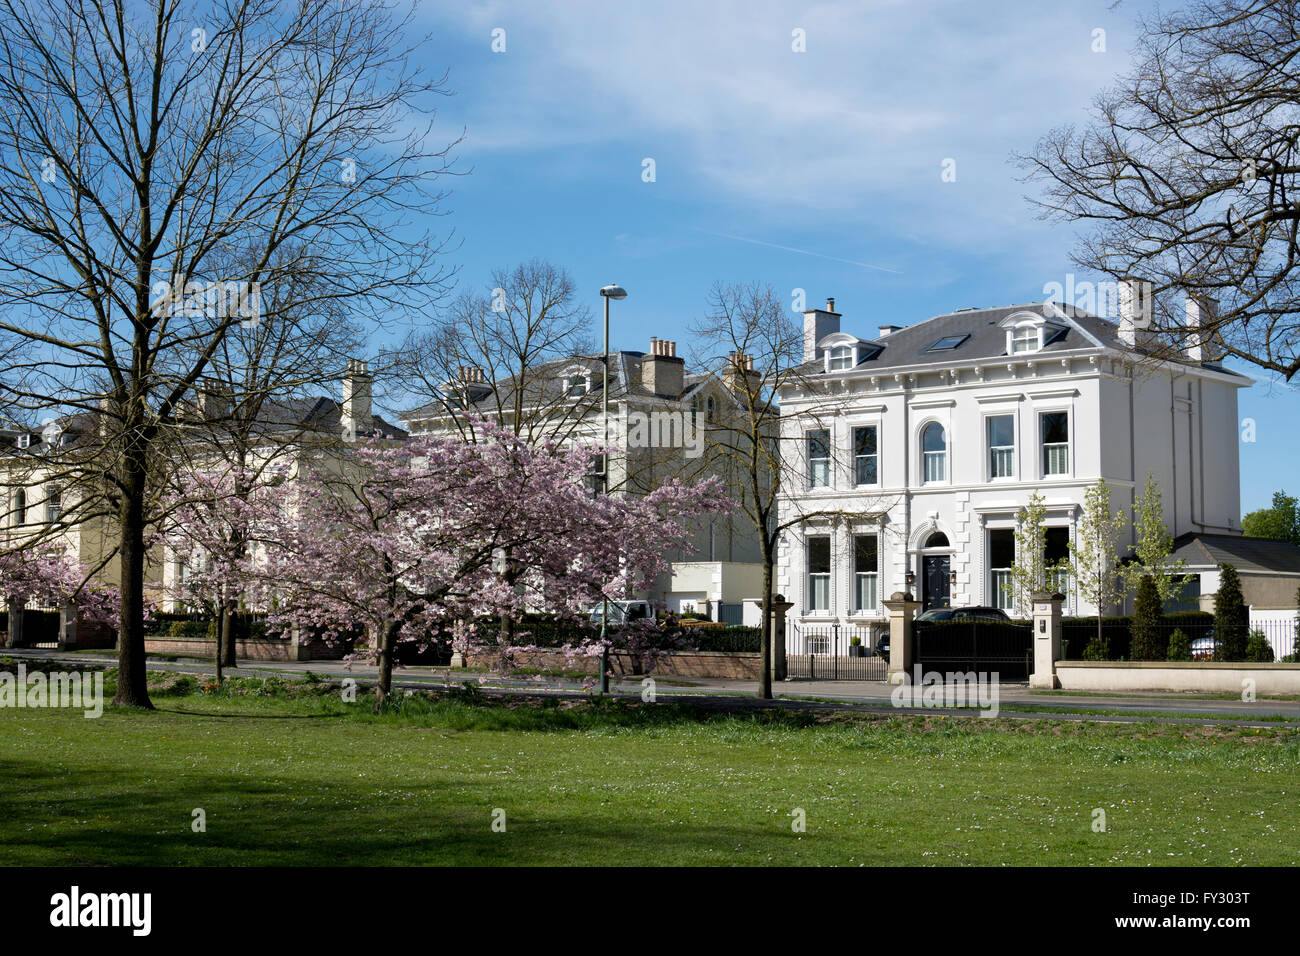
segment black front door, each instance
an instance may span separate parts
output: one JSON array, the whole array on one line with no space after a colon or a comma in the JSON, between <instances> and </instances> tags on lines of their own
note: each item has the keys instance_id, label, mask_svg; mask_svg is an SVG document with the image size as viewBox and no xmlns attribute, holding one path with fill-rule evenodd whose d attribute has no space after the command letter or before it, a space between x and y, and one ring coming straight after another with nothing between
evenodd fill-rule
<instances>
[{"instance_id":1,"label":"black front door","mask_svg":"<svg viewBox=\"0 0 1300 956\"><path fill-rule=\"evenodd\" d=\"M922 558L923 581L924 588L923 597L924 610L950 607L950 555L929 555Z\"/></svg>"}]
</instances>

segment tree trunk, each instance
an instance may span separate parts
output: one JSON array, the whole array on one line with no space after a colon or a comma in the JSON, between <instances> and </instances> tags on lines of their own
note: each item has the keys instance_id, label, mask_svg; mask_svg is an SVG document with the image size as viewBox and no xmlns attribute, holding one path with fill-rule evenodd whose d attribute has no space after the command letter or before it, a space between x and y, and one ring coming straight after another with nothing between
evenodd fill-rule
<instances>
[{"instance_id":1,"label":"tree trunk","mask_svg":"<svg viewBox=\"0 0 1300 956\"><path fill-rule=\"evenodd\" d=\"M122 457L122 497L119 511L120 527L120 628L119 635L117 689L113 702L114 706L134 706L153 709L147 688L143 617L144 607L145 528L144 509L146 482L144 451L138 446L127 451Z\"/></svg>"},{"instance_id":2,"label":"tree trunk","mask_svg":"<svg viewBox=\"0 0 1300 956\"><path fill-rule=\"evenodd\" d=\"M375 636L375 640L378 650L378 677L376 690L375 713L381 712L391 693L393 658L393 653L398 625L393 622L386 622Z\"/></svg>"},{"instance_id":3,"label":"tree trunk","mask_svg":"<svg viewBox=\"0 0 1300 956\"><path fill-rule=\"evenodd\" d=\"M223 599L220 604L218 610L216 652L215 662L216 668L216 680L219 685L224 679L223 668L229 666L234 656L233 652L235 639L233 631L233 621L229 602Z\"/></svg>"},{"instance_id":4,"label":"tree trunk","mask_svg":"<svg viewBox=\"0 0 1300 956\"><path fill-rule=\"evenodd\" d=\"M760 671L758 697L762 699L772 699L771 675L772 665L772 595L773 557L770 545L764 541L763 556L763 574Z\"/></svg>"},{"instance_id":5,"label":"tree trunk","mask_svg":"<svg viewBox=\"0 0 1300 956\"><path fill-rule=\"evenodd\" d=\"M235 603L227 599L222 602L219 614L219 626L220 652L222 656L222 662L225 667L236 667L237 642L236 625L234 611Z\"/></svg>"}]
</instances>

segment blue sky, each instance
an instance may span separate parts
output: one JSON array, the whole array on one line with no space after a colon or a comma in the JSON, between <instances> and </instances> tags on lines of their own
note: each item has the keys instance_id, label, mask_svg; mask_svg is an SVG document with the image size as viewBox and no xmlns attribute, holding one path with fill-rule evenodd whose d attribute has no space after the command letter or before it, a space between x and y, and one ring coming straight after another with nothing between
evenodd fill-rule
<instances>
[{"instance_id":1,"label":"blue sky","mask_svg":"<svg viewBox=\"0 0 1300 956\"><path fill-rule=\"evenodd\" d=\"M788 295L802 288L811 304L834 296L846 329L870 333L878 324L910 324L954 308L1040 301L1045 283L1064 282L1076 233L1069 227L1037 220L1011 158L1055 125L1083 120L1094 95L1128 68L1135 18L1148 5L1093 0L1048 6L1040 2L714 2L637 4L564 0L552 2L441 3L421 9L431 70L449 69L454 96L440 103L438 125L444 136L466 129L452 195L444 208L461 244L451 257L463 284L486 288L489 270L540 256L568 269L599 311L598 287L614 280L630 291L614 308L613 346L645 350L652 334L686 343L688 323L702 314L713 281L759 279ZM1243 510L1264 506L1300 462L1290 419L1300 408L1294 388L1263 382L1241 393L1240 414L1256 422L1256 441L1241 446ZM493 30L504 30L505 53L492 52ZM654 160L655 182L642 180L646 158ZM806 52L794 52L794 30L803 30ZM942 181L945 160L953 160L955 182ZM1095 52L1096 30L1105 30L1105 52Z\"/></svg>"}]
</instances>

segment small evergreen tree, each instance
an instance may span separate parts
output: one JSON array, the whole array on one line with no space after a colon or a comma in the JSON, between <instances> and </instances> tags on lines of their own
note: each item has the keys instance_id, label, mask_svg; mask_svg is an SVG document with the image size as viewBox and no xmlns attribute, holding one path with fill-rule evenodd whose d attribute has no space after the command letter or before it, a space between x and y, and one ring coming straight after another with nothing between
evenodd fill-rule
<instances>
[{"instance_id":1,"label":"small evergreen tree","mask_svg":"<svg viewBox=\"0 0 1300 956\"><path fill-rule=\"evenodd\" d=\"M1249 616L1243 599L1239 577L1233 565L1225 563L1220 566L1221 572L1220 584L1215 598L1214 615L1214 628L1222 659L1229 661L1245 661L1247 648Z\"/></svg>"},{"instance_id":2,"label":"small evergreen tree","mask_svg":"<svg viewBox=\"0 0 1300 956\"><path fill-rule=\"evenodd\" d=\"M1175 629L1170 638L1168 646L1167 659L1171 661L1188 661L1192 660L1189 637L1180 629Z\"/></svg>"},{"instance_id":3,"label":"small evergreen tree","mask_svg":"<svg viewBox=\"0 0 1300 956\"><path fill-rule=\"evenodd\" d=\"M1110 659L1110 651L1108 638L1103 635L1091 637L1082 654L1083 660L1092 661L1106 661Z\"/></svg>"},{"instance_id":4,"label":"small evergreen tree","mask_svg":"<svg viewBox=\"0 0 1300 956\"><path fill-rule=\"evenodd\" d=\"M1274 653L1268 640L1263 632L1257 630L1250 633L1245 652L1245 661L1269 663L1274 661Z\"/></svg>"},{"instance_id":5,"label":"small evergreen tree","mask_svg":"<svg viewBox=\"0 0 1300 956\"><path fill-rule=\"evenodd\" d=\"M1161 640L1162 609L1160 596L1155 582L1150 575L1143 575L1139 581L1135 601L1135 609L1131 625L1131 658L1136 661L1154 661L1166 659L1167 643Z\"/></svg>"}]
</instances>

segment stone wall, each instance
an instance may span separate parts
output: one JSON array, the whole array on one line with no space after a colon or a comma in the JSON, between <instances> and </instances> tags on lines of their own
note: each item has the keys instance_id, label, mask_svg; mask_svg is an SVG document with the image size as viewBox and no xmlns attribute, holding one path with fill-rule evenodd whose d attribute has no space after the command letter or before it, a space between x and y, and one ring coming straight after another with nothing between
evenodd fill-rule
<instances>
[{"instance_id":1,"label":"stone wall","mask_svg":"<svg viewBox=\"0 0 1300 956\"><path fill-rule=\"evenodd\" d=\"M1061 689L1099 691L1174 691L1241 694L1245 679L1254 680L1254 693L1258 695L1300 695L1300 663L1125 662L1057 661L1055 667Z\"/></svg>"}]
</instances>

